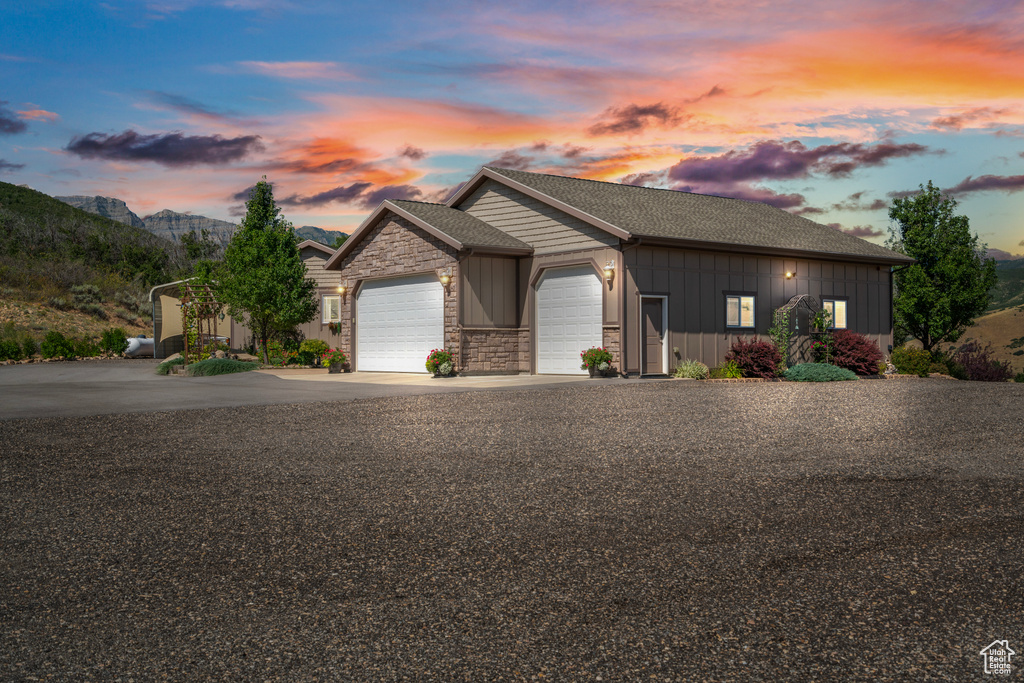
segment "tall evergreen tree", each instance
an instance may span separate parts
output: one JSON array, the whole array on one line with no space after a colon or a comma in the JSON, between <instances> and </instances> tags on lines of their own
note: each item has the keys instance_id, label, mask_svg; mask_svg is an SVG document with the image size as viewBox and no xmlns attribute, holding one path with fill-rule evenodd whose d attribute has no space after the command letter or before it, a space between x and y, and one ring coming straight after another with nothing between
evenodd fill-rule
<instances>
[{"instance_id":1,"label":"tall evergreen tree","mask_svg":"<svg viewBox=\"0 0 1024 683\"><path fill-rule=\"evenodd\" d=\"M895 270L894 316L897 329L901 328L921 342L924 349L931 350L941 342L955 342L988 305L990 291L997 281L994 259L984 257L985 247L970 231L969 218L954 213L958 202L944 194L929 181L927 186L921 185L918 193L908 197L895 199L889 212L891 221L888 247L917 259L915 264Z\"/></svg>"},{"instance_id":2,"label":"tall evergreen tree","mask_svg":"<svg viewBox=\"0 0 1024 683\"><path fill-rule=\"evenodd\" d=\"M274 332L289 330L314 318L317 311L314 281L306 277L306 268L300 257L293 226L281 216L274 200L271 185L264 177L251 191L246 206L246 214L225 251L223 267L218 274L218 296L227 306L229 313L249 328L259 340L264 362L268 363L267 341Z\"/></svg>"}]
</instances>

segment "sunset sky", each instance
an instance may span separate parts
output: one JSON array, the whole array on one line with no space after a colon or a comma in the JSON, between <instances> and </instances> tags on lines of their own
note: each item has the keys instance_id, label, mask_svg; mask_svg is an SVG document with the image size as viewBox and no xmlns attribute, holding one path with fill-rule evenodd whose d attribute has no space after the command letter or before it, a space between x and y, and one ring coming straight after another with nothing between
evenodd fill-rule
<instances>
[{"instance_id":1,"label":"sunset sky","mask_svg":"<svg viewBox=\"0 0 1024 683\"><path fill-rule=\"evenodd\" d=\"M930 180L955 196L981 239L1002 252L1024 254L1024 3L1007 0L870 0L822 2L702 0L698 2L407 2L346 3L317 0L108 0L104 2L33 0L0 8L0 179L56 195L101 195L121 198L140 216L168 208L237 222L248 188L266 174L285 215L292 223L350 231L385 197L441 201L484 164L760 200L880 243L886 235L890 200Z\"/></svg>"}]
</instances>

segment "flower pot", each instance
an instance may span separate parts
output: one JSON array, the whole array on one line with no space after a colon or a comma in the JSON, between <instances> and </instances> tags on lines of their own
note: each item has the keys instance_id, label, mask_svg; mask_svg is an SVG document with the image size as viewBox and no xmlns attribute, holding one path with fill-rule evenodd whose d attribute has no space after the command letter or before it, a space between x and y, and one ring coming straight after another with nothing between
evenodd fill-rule
<instances>
[{"instance_id":1,"label":"flower pot","mask_svg":"<svg viewBox=\"0 0 1024 683\"><path fill-rule=\"evenodd\" d=\"M601 376L601 371L595 366L588 366L589 377L593 378Z\"/></svg>"},{"instance_id":2,"label":"flower pot","mask_svg":"<svg viewBox=\"0 0 1024 683\"><path fill-rule=\"evenodd\" d=\"M344 372L348 372L350 367L348 362L343 363L332 363L328 365L329 373L331 374Z\"/></svg>"}]
</instances>

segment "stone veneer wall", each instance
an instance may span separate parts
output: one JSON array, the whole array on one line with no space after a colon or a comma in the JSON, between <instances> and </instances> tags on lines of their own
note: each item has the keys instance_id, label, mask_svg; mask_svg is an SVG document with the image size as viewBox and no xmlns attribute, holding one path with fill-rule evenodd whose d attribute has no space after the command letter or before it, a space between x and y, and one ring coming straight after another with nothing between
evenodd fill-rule
<instances>
[{"instance_id":1,"label":"stone veneer wall","mask_svg":"<svg viewBox=\"0 0 1024 683\"><path fill-rule=\"evenodd\" d=\"M376 225L344 259L339 273L340 281L348 284L350 291L342 300L342 333L337 338L342 349L351 356L354 346L352 333L355 287L358 281L383 277L413 275L451 267L453 277L445 296L444 311L445 346L459 358L459 342L457 298L457 257L454 249L401 217L390 214Z\"/></svg>"},{"instance_id":2,"label":"stone veneer wall","mask_svg":"<svg viewBox=\"0 0 1024 683\"><path fill-rule=\"evenodd\" d=\"M620 328L617 326L613 327L603 327L603 346L612 353L613 359L612 366L622 374L624 367L620 353Z\"/></svg>"},{"instance_id":3,"label":"stone veneer wall","mask_svg":"<svg viewBox=\"0 0 1024 683\"><path fill-rule=\"evenodd\" d=\"M529 370L528 362L524 368L521 364L520 343L521 332L517 329L502 328L491 329L469 328L462 330L462 351L459 367L460 372L468 374L514 374Z\"/></svg>"}]
</instances>

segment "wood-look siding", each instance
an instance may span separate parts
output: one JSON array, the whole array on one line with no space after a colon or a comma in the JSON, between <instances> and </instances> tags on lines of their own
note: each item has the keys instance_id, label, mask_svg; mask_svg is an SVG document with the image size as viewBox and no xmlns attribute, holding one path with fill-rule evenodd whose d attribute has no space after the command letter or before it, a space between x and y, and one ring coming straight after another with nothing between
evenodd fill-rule
<instances>
[{"instance_id":1,"label":"wood-look siding","mask_svg":"<svg viewBox=\"0 0 1024 683\"><path fill-rule=\"evenodd\" d=\"M797 259L642 246L624 251L626 278L625 298L627 327L625 338L627 371L639 372L640 360L639 306L641 294L668 294L668 328L667 343L670 348L670 367L685 359L696 359L710 366L720 365L736 337L767 336L773 311L795 295L810 294L820 306L822 296L848 299L848 329L870 336L884 353L891 342L892 331L890 274L889 267L808 259ZM755 327L751 330L726 329L725 320L725 296L727 292L755 294ZM795 273L791 280L784 277L787 271ZM671 352L672 347L679 347L679 356Z\"/></svg>"},{"instance_id":2,"label":"wood-look siding","mask_svg":"<svg viewBox=\"0 0 1024 683\"><path fill-rule=\"evenodd\" d=\"M617 238L574 217L493 180L487 180L457 207L462 210L530 245L537 255L551 253L613 245L618 243Z\"/></svg>"},{"instance_id":3,"label":"wood-look siding","mask_svg":"<svg viewBox=\"0 0 1024 683\"><path fill-rule=\"evenodd\" d=\"M328 257L321 251L312 247L307 247L300 252L300 256L307 269L307 277L315 281L318 287L337 287L340 280L337 272L327 271L323 269Z\"/></svg>"},{"instance_id":4,"label":"wood-look siding","mask_svg":"<svg viewBox=\"0 0 1024 683\"><path fill-rule=\"evenodd\" d=\"M493 328L518 327L521 311L517 274L517 262L516 258L472 256L463 261L460 266L460 273L464 283L460 290L461 323L466 327Z\"/></svg>"}]
</instances>

